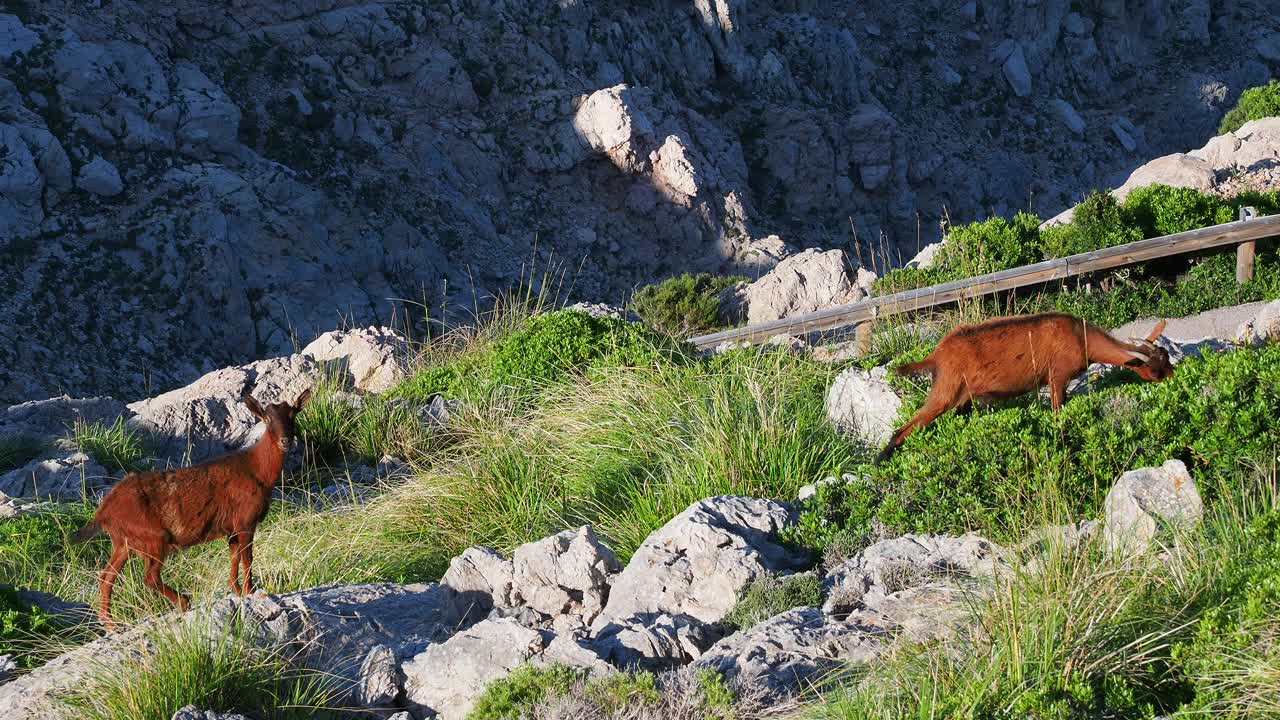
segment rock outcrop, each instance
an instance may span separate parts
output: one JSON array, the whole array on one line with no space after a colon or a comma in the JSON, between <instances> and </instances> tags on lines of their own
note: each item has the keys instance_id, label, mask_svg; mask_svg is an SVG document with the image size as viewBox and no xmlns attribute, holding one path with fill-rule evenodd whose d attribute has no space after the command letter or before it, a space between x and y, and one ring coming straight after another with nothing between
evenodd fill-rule
<instances>
[{"instance_id":1,"label":"rock outcrop","mask_svg":"<svg viewBox=\"0 0 1280 720\"><path fill-rule=\"evenodd\" d=\"M293 342L344 325L413 324L468 316L472 303L519 283L524 267L563 260L577 269L572 290L587 300L620 302L636 285L684 270L766 272L787 254L778 248L826 246L852 230L863 253L889 257L936 239L943 207L957 223L1026 206L1047 215L1091 187L1116 184L1143 157L1202 144L1241 90L1269 79L1280 23L1265 0L1238 0L1211 13L1203 0L1087 4L902 2L845 8L808 0L786 5L713 2L618 7L545 1L428 7L376 1L107 3L43 0L0 12L0 266L23 268L0 285L0 335L24 340L0 346L0 402L11 403L66 393L139 399L151 389L173 390L217 368L293 351ZM1185 44L1215 46L1215 53L1168 52Z\"/></svg>"},{"instance_id":2,"label":"rock outcrop","mask_svg":"<svg viewBox=\"0 0 1280 720\"><path fill-rule=\"evenodd\" d=\"M887 367L882 366L867 370L854 367L841 372L834 380L828 392L825 405L827 417L837 428L871 446L883 446L888 442L896 428L902 402L887 380L888 372Z\"/></svg>"},{"instance_id":3,"label":"rock outcrop","mask_svg":"<svg viewBox=\"0 0 1280 720\"><path fill-rule=\"evenodd\" d=\"M1163 531L1175 533L1169 540L1177 540L1176 533L1197 525L1203 516L1203 504L1197 488L1183 462L1179 460L1170 460L1158 467L1137 469L1124 473L1109 492L1104 503L1104 537L1109 547L1117 551L1139 553L1149 548Z\"/></svg>"}]
</instances>

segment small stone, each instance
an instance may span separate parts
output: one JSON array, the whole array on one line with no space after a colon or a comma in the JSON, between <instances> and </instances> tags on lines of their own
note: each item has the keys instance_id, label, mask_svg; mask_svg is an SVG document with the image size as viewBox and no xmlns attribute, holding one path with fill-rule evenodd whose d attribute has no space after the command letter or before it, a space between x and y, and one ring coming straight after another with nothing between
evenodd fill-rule
<instances>
[{"instance_id":1,"label":"small stone","mask_svg":"<svg viewBox=\"0 0 1280 720\"><path fill-rule=\"evenodd\" d=\"M1021 44L1016 44L1013 50L1004 61L1002 68L1006 79L1017 97L1027 97L1032 91L1032 79Z\"/></svg>"},{"instance_id":2,"label":"small stone","mask_svg":"<svg viewBox=\"0 0 1280 720\"><path fill-rule=\"evenodd\" d=\"M92 194L105 197L109 197L117 195L123 191L124 186L118 171L114 165L100 156L95 156L93 160L83 166L78 175L76 181L77 187Z\"/></svg>"},{"instance_id":3,"label":"small stone","mask_svg":"<svg viewBox=\"0 0 1280 720\"><path fill-rule=\"evenodd\" d=\"M1083 134L1086 126L1084 120L1070 103L1062 99L1058 98L1051 101L1051 107L1058 118L1073 134L1079 135Z\"/></svg>"}]
</instances>

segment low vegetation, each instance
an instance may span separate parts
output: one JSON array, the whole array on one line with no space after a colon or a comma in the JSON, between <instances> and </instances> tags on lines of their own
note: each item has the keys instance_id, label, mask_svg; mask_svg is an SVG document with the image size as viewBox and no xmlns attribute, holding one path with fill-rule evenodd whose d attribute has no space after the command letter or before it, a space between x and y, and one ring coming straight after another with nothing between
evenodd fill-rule
<instances>
[{"instance_id":1,"label":"low vegetation","mask_svg":"<svg viewBox=\"0 0 1280 720\"><path fill-rule=\"evenodd\" d=\"M645 671L625 672L594 676L583 670L554 665L546 667L523 666L487 687L468 716L468 720L548 720L566 718L581 720L751 720L761 716L765 708L755 690L735 690L714 670L668 672L659 674Z\"/></svg>"},{"instance_id":2,"label":"low vegetation","mask_svg":"<svg viewBox=\"0 0 1280 720\"><path fill-rule=\"evenodd\" d=\"M107 424L100 422L88 423L77 420L72 429L71 441L78 449L89 455L110 472L126 471L130 472L143 469L143 461L147 456L147 450L140 434L127 426L122 418L117 418L113 423Z\"/></svg>"},{"instance_id":3,"label":"low vegetation","mask_svg":"<svg viewBox=\"0 0 1280 720\"><path fill-rule=\"evenodd\" d=\"M1011 578L990 603L976 605L977 629L956 639L905 647L885 666L842 677L837 689L805 710L820 717L1141 718L1181 709L1265 717L1280 683L1275 649L1280 512L1258 499L1280 443L1280 345L1187 358L1167 382L1140 385L1125 370L1108 374L1053 413L1045 400L1025 398L942 418L914 434L888 463L870 465L874 451L839 435L826 420L823 399L840 368L774 347L699 356L672 337L714 328L710 301L729 280L690 276L638 294L634 309L659 329L518 300L476 325L432 340L405 382L385 394L355 399L324 383L297 422L311 463L322 465L393 454L410 462L411 476L363 506L338 510L275 502L256 534L255 572L262 589L283 592L330 583L434 580L461 549L479 543L505 551L568 527L589 523L625 563L646 536L697 499L724 493L791 498L802 485L848 473L853 483L825 483L801 508L801 525L784 539L821 557L848 556L886 533L978 531L1000 542L1016 541L1035 525L1096 516L1117 474L1177 457L1187 463L1211 509L1211 522L1177 546L1176 562L1122 565L1092 546L1078 553L1054 550L1043 575ZM1046 291L968 305L878 329L868 365L919 360L949 326L1000 312L1061 308L1109 327L1150 313L1173 316L1247 300L1280 298L1280 257L1264 245L1254 282L1237 286L1230 254L1216 253L1087 278ZM292 717L330 702L320 675L230 637L203 648L177 635L111 678L105 674L81 703L90 718L169 717L178 702L266 717ZM1119 202L1102 193L1090 197L1067 227L1042 231L1029 214L957 228L938 268L890 272L880 283L881 292L1093 249L1229 219L1241 203L1280 211L1275 194L1225 200L1169 188L1151 188ZM529 668L489 688L476 718L751 718L759 708L716 675L626 673L598 679L561 668ZM90 517L92 506L72 506L0 522L0 576L11 582L91 604L109 543L68 544L65 537ZM817 575L763 578L744 592L728 623L743 628L788 608L822 603ZM200 598L225 592L226 548L216 543L179 552L166 563L165 581ZM73 441L111 469L130 469L146 456L141 440L120 425L75 427ZM115 613L126 622L167 610L169 605L142 584L140 563L131 563L116 584ZM421 408L438 395L455 402L446 428L422 423ZM924 381L898 378L905 420L925 396ZM28 452L16 439L2 442L0 459L16 466ZM19 609L12 626L30 629L42 622ZM19 650L37 659L39 646Z\"/></svg>"},{"instance_id":4,"label":"low vegetation","mask_svg":"<svg viewBox=\"0 0 1280 720\"><path fill-rule=\"evenodd\" d=\"M0 439L0 475L23 466L40 456L45 444L36 439L21 435L2 435Z\"/></svg>"},{"instance_id":5,"label":"low vegetation","mask_svg":"<svg viewBox=\"0 0 1280 720\"><path fill-rule=\"evenodd\" d=\"M812 572L786 576L764 575L748 585L735 606L725 618L724 623L738 629L746 629L782 612L798 607L820 607L823 603L821 580Z\"/></svg>"},{"instance_id":6,"label":"low vegetation","mask_svg":"<svg viewBox=\"0 0 1280 720\"><path fill-rule=\"evenodd\" d=\"M1280 116L1280 80L1273 80L1266 85L1250 88L1244 91L1234 107L1224 115L1219 128L1219 135L1237 131L1247 122L1266 117Z\"/></svg>"},{"instance_id":7,"label":"low vegetation","mask_svg":"<svg viewBox=\"0 0 1280 720\"><path fill-rule=\"evenodd\" d=\"M806 715L812 718L869 720L911 717L962 718L1150 718L1160 715L1195 717L1270 718L1277 710L1276 633L1280 631L1276 557L1280 547L1280 513L1274 501L1274 467L1268 473L1253 473L1238 492L1216 504L1201 528L1177 537L1166 553L1130 559L1107 552L1097 538L1077 550L1050 543L1041 559L1039 573L1017 573L1000 581L988 600L974 601L972 626L954 637L902 646L888 662L846 674Z\"/></svg>"},{"instance_id":8,"label":"low vegetation","mask_svg":"<svg viewBox=\"0 0 1280 720\"><path fill-rule=\"evenodd\" d=\"M1280 192L1246 193L1227 199L1189 189L1155 185L1134 190L1121 203L1108 193L1094 192L1076 207L1072 223L1039 230L1040 218L1023 212L1011 220L997 218L954 228L935 265L927 269L905 268L889 272L876 282L876 291L881 294L901 291L1045 260L1232 221L1242 206L1254 206L1262 216L1280 212ZM1103 327L1115 327L1143 316L1180 317L1222 306L1280 298L1280 254L1276 247L1263 247L1258 257L1254 280L1242 285L1235 281L1234 252L1230 249L1162 260L1066 280L1052 287L1026 289L977 303L981 315L1058 310L1073 313Z\"/></svg>"},{"instance_id":9,"label":"low vegetation","mask_svg":"<svg viewBox=\"0 0 1280 720\"><path fill-rule=\"evenodd\" d=\"M89 720L169 720L182 707L191 703L204 710L240 713L264 720L295 720L336 717L337 683L324 673L301 663L298 652L261 646L250 629L235 621L224 627L208 627L198 622L174 625L150 632L147 647L131 651L123 658L97 657L94 677L64 700Z\"/></svg>"},{"instance_id":10,"label":"low vegetation","mask_svg":"<svg viewBox=\"0 0 1280 720\"><path fill-rule=\"evenodd\" d=\"M736 322L739 318L725 318L722 309L722 294L729 288L748 279L744 276L716 275L705 273L685 273L639 289L632 298L631 309L648 324L661 331L676 337L686 337L713 331Z\"/></svg>"}]
</instances>

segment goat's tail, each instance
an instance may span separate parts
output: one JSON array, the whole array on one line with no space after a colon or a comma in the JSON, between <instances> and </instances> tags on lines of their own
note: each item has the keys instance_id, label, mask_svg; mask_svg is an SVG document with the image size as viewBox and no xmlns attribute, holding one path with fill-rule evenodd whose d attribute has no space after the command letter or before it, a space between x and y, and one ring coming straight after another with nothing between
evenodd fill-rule
<instances>
[{"instance_id":1,"label":"goat's tail","mask_svg":"<svg viewBox=\"0 0 1280 720\"><path fill-rule=\"evenodd\" d=\"M936 366L932 355L917 362L904 364L897 366L894 370L898 375L905 376L917 375L927 373L932 374Z\"/></svg>"},{"instance_id":2,"label":"goat's tail","mask_svg":"<svg viewBox=\"0 0 1280 720\"><path fill-rule=\"evenodd\" d=\"M68 539L73 544L78 544L83 543L102 533L102 527L96 519L90 521L78 530L70 535Z\"/></svg>"}]
</instances>

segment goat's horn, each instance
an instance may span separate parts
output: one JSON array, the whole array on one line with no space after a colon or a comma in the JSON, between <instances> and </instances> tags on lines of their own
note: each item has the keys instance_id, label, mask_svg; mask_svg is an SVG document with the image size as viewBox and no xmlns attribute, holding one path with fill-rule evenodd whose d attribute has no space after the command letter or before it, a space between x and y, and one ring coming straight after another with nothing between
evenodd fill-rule
<instances>
[{"instance_id":1,"label":"goat's horn","mask_svg":"<svg viewBox=\"0 0 1280 720\"><path fill-rule=\"evenodd\" d=\"M1127 350L1126 353L1135 358L1141 360L1145 363L1150 362L1151 358L1149 355L1133 350Z\"/></svg>"},{"instance_id":2,"label":"goat's horn","mask_svg":"<svg viewBox=\"0 0 1280 720\"><path fill-rule=\"evenodd\" d=\"M1159 337L1166 325L1166 319L1160 319L1146 338L1148 342L1152 342Z\"/></svg>"}]
</instances>

